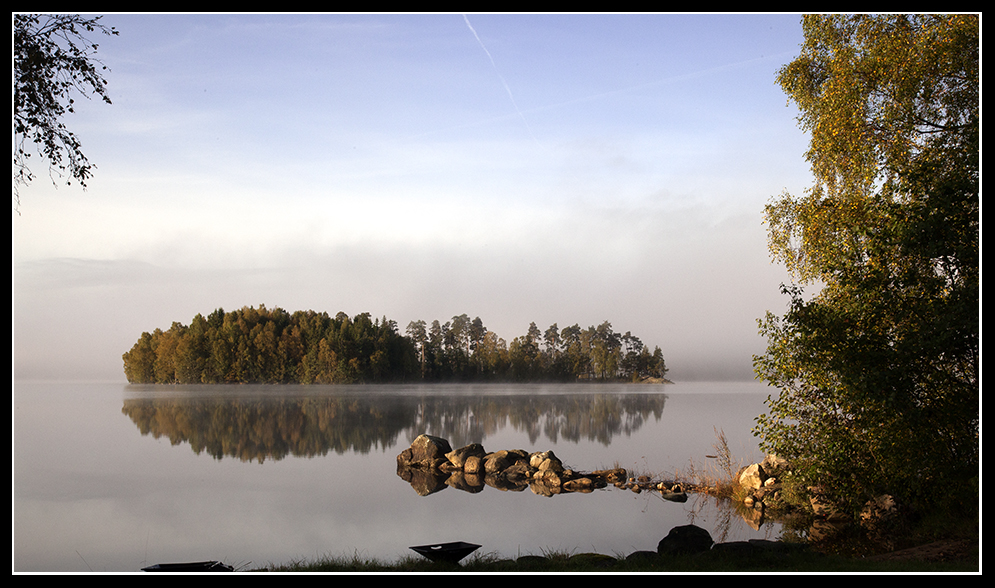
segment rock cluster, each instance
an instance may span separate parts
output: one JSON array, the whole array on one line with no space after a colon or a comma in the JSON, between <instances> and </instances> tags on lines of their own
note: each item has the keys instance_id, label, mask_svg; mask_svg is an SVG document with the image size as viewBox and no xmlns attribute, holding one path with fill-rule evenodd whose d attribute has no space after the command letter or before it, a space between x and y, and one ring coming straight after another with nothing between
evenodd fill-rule
<instances>
[{"instance_id":1,"label":"rock cluster","mask_svg":"<svg viewBox=\"0 0 995 588\"><path fill-rule=\"evenodd\" d=\"M571 492L587 492L626 480L626 471L621 468L588 472L579 472L565 467L562 462L552 451L528 452L518 449L487 452L478 442L454 450L446 439L424 434L416 438L411 445L397 456L397 473L421 495L431 494L449 486L469 492L480 492L485 485L505 491L519 491L530 488L534 493L547 496Z\"/></svg>"},{"instance_id":2,"label":"rock cluster","mask_svg":"<svg viewBox=\"0 0 995 588\"><path fill-rule=\"evenodd\" d=\"M780 555L786 555L809 548L804 544L794 544L760 539L715 543L707 530L694 525L685 525L672 528L667 536L660 540L657 547L657 555L662 556L708 554L717 556L732 557L744 556L753 557L763 554Z\"/></svg>"},{"instance_id":3,"label":"rock cluster","mask_svg":"<svg viewBox=\"0 0 995 588\"><path fill-rule=\"evenodd\" d=\"M761 510L765 504L772 504L780 499L780 492L782 488L781 476L788 470L788 462L774 455L767 455L762 462L752 464L740 471L738 478L739 485L747 491L744 500L744 504Z\"/></svg>"},{"instance_id":4,"label":"rock cluster","mask_svg":"<svg viewBox=\"0 0 995 588\"><path fill-rule=\"evenodd\" d=\"M688 496L680 485L670 481L653 480L646 476L630 477L624 467L582 472L565 467L560 459L551 451L529 452L519 449L488 452L477 442L454 450L446 439L424 434L416 438L411 445L397 456L397 473L421 495L428 495L449 486L469 492L478 492L487 486L506 491L519 491L529 488L535 493L546 496L575 492L588 492L611 485L636 492L659 491L664 498L676 502L685 502Z\"/></svg>"},{"instance_id":5,"label":"rock cluster","mask_svg":"<svg viewBox=\"0 0 995 588\"><path fill-rule=\"evenodd\" d=\"M611 485L636 492L658 491L667 499L679 502L687 501L687 495L681 486L672 482L653 480L646 476L630 477L624 468L581 472L567 468L552 451L528 452L519 449L488 452L477 442L454 450L446 439L422 434L397 456L397 473L421 495L428 495L450 486L468 492L480 492L486 486L507 491L521 491L527 488L538 494L548 496L573 492L588 492ZM779 542L756 540L725 543L714 543L708 531L692 524L673 528L659 543L656 551L636 551L626 558L645 558L653 560L659 557L705 553L752 556L761 553L783 553L791 547ZM780 489L779 473L788 464L770 455L765 461L745 468L738 477L740 484L751 490L749 496L758 512L762 512L764 501L775 498ZM539 565L545 559L537 556L523 556L518 563ZM596 556L606 561L613 558L596 554L582 554L586 557Z\"/></svg>"},{"instance_id":6,"label":"rock cluster","mask_svg":"<svg viewBox=\"0 0 995 588\"><path fill-rule=\"evenodd\" d=\"M774 455L768 455L759 463L752 464L739 471L737 481L742 491L743 503L748 509L741 514L751 527L758 528L763 522L766 510L780 510L782 515L789 511L797 511L800 506L809 511L814 518L808 534L810 538L818 538L833 533L832 526L839 523L848 523L851 519L841 513L822 496L819 486L805 488L808 504L799 504L797 498L790 504L781 497L783 476L790 471L790 463ZM866 527L872 528L878 521L894 516L897 511L896 503L892 496L885 494L867 502L860 516L860 522Z\"/></svg>"},{"instance_id":7,"label":"rock cluster","mask_svg":"<svg viewBox=\"0 0 995 588\"><path fill-rule=\"evenodd\" d=\"M711 558L728 562L742 562L746 563L769 562L788 559L793 554L809 551L809 547L802 543L790 543L760 539L715 543L707 530L695 525L685 525L672 528L666 536L660 540L655 551L647 550L639 550L630 553L623 559L628 562L637 561L648 570L658 569L664 571L670 569L675 558ZM620 562L619 558L593 553L575 554L568 559L572 562L579 560L593 568L610 568ZM522 569L544 569L549 563L546 557L531 555L524 555L513 561Z\"/></svg>"}]
</instances>

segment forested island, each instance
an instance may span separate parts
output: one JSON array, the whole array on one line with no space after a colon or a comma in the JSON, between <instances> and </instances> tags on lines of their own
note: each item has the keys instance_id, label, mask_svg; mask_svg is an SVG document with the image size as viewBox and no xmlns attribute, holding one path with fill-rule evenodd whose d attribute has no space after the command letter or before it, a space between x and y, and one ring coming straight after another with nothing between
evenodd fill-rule
<instances>
[{"instance_id":1,"label":"forested island","mask_svg":"<svg viewBox=\"0 0 995 588\"><path fill-rule=\"evenodd\" d=\"M175 321L169 329L143 333L131 350L123 355L124 371L129 383L186 384L260 383L273 384L332 384L418 382L642 381L647 379L662 380L668 372L659 346L651 352L635 335L615 333L609 321L585 329L576 324L561 329L555 323L542 332L533 321L526 332L509 343L485 327L481 319L462 314L446 322L411 321L402 335L395 321L362 313L350 318L343 311L334 316L313 310L288 312L280 308L268 309L262 305L227 312L220 308L206 316L197 313L188 326Z\"/></svg>"}]
</instances>

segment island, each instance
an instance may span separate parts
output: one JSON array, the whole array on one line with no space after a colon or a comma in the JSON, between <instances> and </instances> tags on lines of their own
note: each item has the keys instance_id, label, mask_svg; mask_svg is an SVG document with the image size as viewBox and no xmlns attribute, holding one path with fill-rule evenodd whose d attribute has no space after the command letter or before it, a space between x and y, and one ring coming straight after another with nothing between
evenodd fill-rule
<instances>
[{"instance_id":1,"label":"island","mask_svg":"<svg viewBox=\"0 0 995 588\"><path fill-rule=\"evenodd\" d=\"M285 384L337 384L409 382L664 382L668 370L659 345L652 352L632 332L616 333L608 321L585 329L576 324L561 329L555 323L542 332L533 321L525 334L514 338L510 343L485 327L481 319L462 314L444 322L411 321L402 335L395 321L362 313L352 317L341 311L334 316L311 310L291 312L262 305L225 312L221 307L206 316L198 313L187 326L176 321L166 330L144 331L131 349L122 356L127 382L135 384L213 384L236 383Z\"/></svg>"}]
</instances>

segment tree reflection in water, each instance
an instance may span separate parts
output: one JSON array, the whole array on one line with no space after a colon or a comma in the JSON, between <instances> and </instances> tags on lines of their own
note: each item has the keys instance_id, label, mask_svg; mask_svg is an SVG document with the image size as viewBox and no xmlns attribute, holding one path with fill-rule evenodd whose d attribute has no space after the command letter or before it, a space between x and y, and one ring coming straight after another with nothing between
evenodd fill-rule
<instances>
[{"instance_id":1,"label":"tree reflection in water","mask_svg":"<svg viewBox=\"0 0 995 588\"><path fill-rule=\"evenodd\" d=\"M121 412L131 419L143 435L169 439L172 445L188 443L197 454L204 452L219 460L225 457L248 461L280 460L287 456L310 457L334 453L382 451L397 445L399 439L410 441L425 431L446 438L456 447L473 442L480 443L507 426L526 433L533 445L543 435L552 442L588 440L608 446L616 435L631 435L650 419L660 420L667 395L648 391L663 388L647 385L648 393L614 393L615 387L596 388L581 385L528 389L514 388L518 393L485 393L507 391L508 387L457 386L365 387L238 386L156 387L137 388L138 396L126 399ZM566 393L537 393L549 389Z\"/></svg>"}]
</instances>

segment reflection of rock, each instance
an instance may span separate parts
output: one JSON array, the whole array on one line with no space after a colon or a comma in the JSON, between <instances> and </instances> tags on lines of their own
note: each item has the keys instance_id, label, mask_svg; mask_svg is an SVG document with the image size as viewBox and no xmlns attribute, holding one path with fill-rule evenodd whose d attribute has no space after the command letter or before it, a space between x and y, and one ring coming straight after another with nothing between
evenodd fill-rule
<instances>
[{"instance_id":1,"label":"reflection of rock","mask_svg":"<svg viewBox=\"0 0 995 588\"><path fill-rule=\"evenodd\" d=\"M419 496L426 496L439 491L445 488L447 477L444 473L434 469L413 467L403 467L399 465L397 472L398 476L410 484Z\"/></svg>"},{"instance_id":2,"label":"reflection of rock","mask_svg":"<svg viewBox=\"0 0 995 588\"><path fill-rule=\"evenodd\" d=\"M668 501L682 503L687 502L688 498L687 493L682 490L674 491L658 488L660 491L663 498Z\"/></svg>"},{"instance_id":3,"label":"reflection of rock","mask_svg":"<svg viewBox=\"0 0 995 588\"><path fill-rule=\"evenodd\" d=\"M418 436L411 445L397 456L397 475L409 482L420 495L428 495L447 486L470 492L480 492L485 484L503 491L521 491L530 487L535 494L550 496L564 492L589 492L605 486L611 481L625 477L625 471L619 469L583 474L565 468L559 458L551 451L531 453L518 449L487 453L480 444L474 443L453 451L447 440L423 434Z\"/></svg>"},{"instance_id":4,"label":"reflection of rock","mask_svg":"<svg viewBox=\"0 0 995 588\"><path fill-rule=\"evenodd\" d=\"M759 530L764 522L764 512L762 506L762 503L756 503L760 505L759 509L755 504L748 504L748 508L742 509L740 513L744 521L754 530Z\"/></svg>"},{"instance_id":5,"label":"reflection of rock","mask_svg":"<svg viewBox=\"0 0 995 588\"><path fill-rule=\"evenodd\" d=\"M476 474L470 474L463 471L456 471L449 475L445 483L448 486L471 493L477 493L483 490L484 484L484 479L480 476Z\"/></svg>"}]
</instances>

